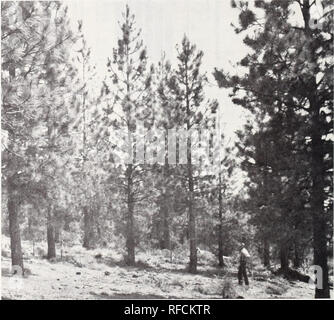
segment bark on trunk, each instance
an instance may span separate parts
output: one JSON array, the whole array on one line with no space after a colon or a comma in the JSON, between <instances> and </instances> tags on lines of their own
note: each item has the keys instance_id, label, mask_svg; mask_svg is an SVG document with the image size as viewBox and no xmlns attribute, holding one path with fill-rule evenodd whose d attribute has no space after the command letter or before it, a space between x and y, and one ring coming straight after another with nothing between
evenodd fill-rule
<instances>
[{"instance_id":1,"label":"bark on trunk","mask_svg":"<svg viewBox=\"0 0 334 320\"><path fill-rule=\"evenodd\" d=\"M263 244L263 263L265 267L269 267L270 265L270 248L269 241L266 239L264 239Z\"/></svg>"},{"instance_id":2,"label":"bark on trunk","mask_svg":"<svg viewBox=\"0 0 334 320\"><path fill-rule=\"evenodd\" d=\"M312 182L311 203L313 227L313 237L314 259L314 265L318 265L322 268L323 280L322 278L323 288L316 288L315 293L315 298L330 298L330 295L328 282L329 278L328 276L327 253L327 234L326 221L324 209L324 177L323 148L323 143L320 132L319 115L320 110L318 110L318 106L315 101L311 101L311 105L315 110L314 111L312 125L313 123L312 140Z\"/></svg>"},{"instance_id":3,"label":"bark on trunk","mask_svg":"<svg viewBox=\"0 0 334 320\"><path fill-rule=\"evenodd\" d=\"M168 204L166 203L164 211L164 221L163 238L163 245L164 249L170 249L170 238L169 221L169 215ZM167 198L166 201L168 201Z\"/></svg>"},{"instance_id":4,"label":"bark on trunk","mask_svg":"<svg viewBox=\"0 0 334 320\"><path fill-rule=\"evenodd\" d=\"M11 257L12 263L13 271L17 271L17 267L21 268L23 275L24 271L23 258L22 252L20 232L19 217L19 202L17 196L17 191L14 184L13 177L9 176L7 178L7 185L8 199L7 206L9 218L9 229L10 237L11 253ZM15 79L15 66L9 66L9 72L11 79ZM10 130L8 133L8 140L9 144L10 144L12 140L14 140L10 135ZM10 145L9 145L9 150L11 149Z\"/></svg>"},{"instance_id":5,"label":"bark on trunk","mask_svg":"<svg viewBox=\"0 0 334 320\"><path fill-rule=\"evenodd\" d=\"M128 164L127 169L127 203L126 226L126 241L127 255L125 261L127 265L135 265L135 248L134 227L134 213L133 190L133 179L132 175L133 173L133 169L132 164Z\"/></svg>"},{"instance_id":6,"label":"bark on trunk","mask_svg":"<svg viewBox=\"0 0 334 320\"><path fill-rule=\"evenodd\" d=\"M160 239L159 243L160 245L160 249L169 249L170 247L170 241L169 220L169 213L168 202L167 204L168 199L165 193L161 196L163 197L160 210L160 225L159 229L161 233L157 234Z\"/></svg>"},{"instance_id":7,"label":"bark on trunk","mask_svg":"<svg viewBox=\"0 0 334 320\"><path fill-rule=\"evenodd\" d=\"M222 194L221 175L221 173L219 173L219 187L218 185L219 191L219 208L218 217L219 221L218 230L218 254L219 266L222 267L224 266L223 249L223 220L222 222L223 216L223 211Z\"/></svg>"},{"instance_id":8,"label":"bark on trunk","mask_svg":"<svg viewBox=\"0 0 334 320\"><path fill-rule=\"evenodd\" d=\"M301 267L302 262L302 258L299 245L298 246L298 242L299 241L295 240L294 245L294 261L293 259L294 268L297 269Z\"/></svg>"},{"instance_id":9,"label":"bark on trunk","mask_svg":"<svg viewBox=\"0 0 334 320\"><path fill-rule=\"evenodd\" d=\"M11 181L8 184L8 201L7 205L8 209L9 219L10 243L11 245L11 254L12 266L19 266L23 271L24 269L22 252L20 232L19 223L19 205L18 201L15 196L15 190L11 185Z\"/></svg>"},{"instance_id":10,"label":"bark on trunk","mask_svg":"<svg viewBox=\"0 0 334 320\"><path fill-rule=\"evenodd\" d=\"M313 216L313 233L314 241L313 245L314 249L314 265L322 267L322 277L323 275L322 282L323 286L320 288L316 287L315 292L315 298L330 298L329 283L328 269L327 260L327 250L326 229L326 225L324 221L323 222L323 217L319 217L316 213Z\"/></svg>"},{"instance_id":11,"label":"bark on trunk","mask_svg":"<svg viewBox=\"0 0 334 320\"><path fill-rule=\"evenodd\" d=\"M47 244L48 248L47 259L51 259L56 257L56 253L55 236L55 230L52 219L51 213L50 211L48 215L47 228Z\"/></svg>"},{"instance_id":12,"label":"bark on trunk","mask_svg":"<svg viewBox=\"0 0 334 320\"><path fill-rule=\"evenodd\" d=\"M93 224L91 214L88 207L86 206L83 207L84 225L84 232L83 247L87 249L91 249L92 248L93 234L92 227L93 229Z\"/></svg>"},{"instance_id":13,"label":"bark on trunk","mask_svg":"<svg viewBox=\"0 0 334 320\"><path fill-rule=\"evenodd\" d=\"M60 242L60 237L61 231L59 226L56 226L55 229L55 242L58 243Z\"/></svg>"},{"instance_id":14,"label":"bark on trunk","mask_svg":"<svg viewBox=\"0 0 334 320\"><path fill-rule=\"evenodd\" d=\"M189 238L190 252L189 273L196 273L197 269L197 254L196 227L196 223L195 214L193 210L193 195L194 191L193 176L192 170L191 153L191 141L188 137L188 184L189 188L188 207L188 226Z\"/></svg>"},{"instance_id":15,"label":"bark on trunk","mask_svg":"<svg viewBox=\"0 0 334 320\"><path fill-rule=\"evenodd\" d=\"M280 247L280 258L281 270L283 273L288 272L289 268L288 252L288 248L287 244L283 243L282 243Z\"/></svg>"},{"instance_id":16,"label":"bark on trunk","mask_svg":"<svg viewBox=\"0 0 334 320\"><path fill-rule=\"evenodd\" d=\"M170 249L170 238L169 217L169 202L168 181L169 172L168 159L168 153L166 152L165 162L164 169L164 188L162 196L161 213L162 236L162 240L160 243L160 248L163 249Z\"/></svg>"}]
</instances>

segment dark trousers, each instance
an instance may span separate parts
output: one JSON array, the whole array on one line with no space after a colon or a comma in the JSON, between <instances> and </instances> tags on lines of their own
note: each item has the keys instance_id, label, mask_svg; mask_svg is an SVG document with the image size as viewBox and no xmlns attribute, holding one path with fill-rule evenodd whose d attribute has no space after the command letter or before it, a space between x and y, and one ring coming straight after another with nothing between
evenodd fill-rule
<instances>
[{"instance_id":1,"label":"dark trousers","mask_svg":"<svg viewBox=\"0 0 334 320\"><path fill-rule=\"evenodd\" d=\"M244 277L245 284L248 285L249 285L248 276L247 277L246 263L244 262L240 262L239 268L238 271L238 276L239 284L242 285L243 283L243 279Z\"/></svg>"}]
</instances>

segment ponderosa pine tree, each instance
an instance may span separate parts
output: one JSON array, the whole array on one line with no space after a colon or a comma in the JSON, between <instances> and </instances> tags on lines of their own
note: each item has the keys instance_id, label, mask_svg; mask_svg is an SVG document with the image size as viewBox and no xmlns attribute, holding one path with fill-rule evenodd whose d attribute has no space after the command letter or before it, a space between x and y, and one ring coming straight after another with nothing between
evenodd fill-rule
<instances>
[{"instance_id":1,"label":"ponderosa pine tree","mask_svg":"<svg viewBox=\"0 0 334 320\"><path fill-rule=\"evenodd\" d=\"M205 124L203 127L203 137L207 139L204 151L206 158L201 165L200 171L202 171L197 179L200 185L200 193L201 197L207 197L211 206L215 213L213 217L214 224L215 242L217 246L216 254L218 258L218 265L223 268L224 264L224 238L226 241L226 236L223 232L228 228L225 224L225 215L229 201L232 197L233 189L233 175L236 164L234 158L231 148L227 146L227 142L223 134L222 121L222 115L221 108L216 100L212 100L210 107L210 114L203 119Z\"/></svg>"},{"instance_id":2,"label":"ponderosa pine tree","mask_svg":"<svg viewBox=\"0 0 334 320\"><path fill-rule=\"evenodd\" d=\"M39 170L45 185L47 185L46 207L47 223L47 239L48 251L47 255L48 259L56 258L56 231L58 223L56 213L59 212L60 197L62 193L61 187L64 183L64 168L69 161L69 157L71 154L70 136L68 130L71 121L69 109L72 107L70 103L73 93L70 85L75 75L75 70L69 62L70 53L70 49L74 41L73 33L70 29L66 6L56 3L54 8L50 8L50 15L55 12L55 17L51 19L48 27L44 30L45 34L49 36L54 45L49 46L45 56L44 64L41 68L42 73L41 80L46 85L45 103L43 107L43 114L40 119L42 127L44 125L46 130L45 134L40 134L40 154L45 159Z\"/></svg>"},{"instance_id":3,"label":"ponderosa pine tree","mask_svg":"<svg viewBox=\"0 0 334 320\"><path fill-rule=\"evenodd\" d=\"M155 116L156 125L157 129L163 130L164 134L163 145L159 146L163 151L164 165L157 164L157 169L158 181L157 185L161 193L157 201L158 202L159 210L157 222L157 234L159 237L159 245L161 249L171 249L170 236L170 227L171 195L171 169L168 162L168 129L171 129L175 125L172 122L171 115L173 108L173 100L170 99L167 84L170 78L171 72L171 66L169 62L165 60L165 55L163 55L161 61L159 61L157 72L157 99L159 107L158 116Z\"/></svg>"},{"instance_id":4,"label":"ponderosa pine tree","mask_svg":"<svg viewBox=\"0 0 334 320\"><path fill-rule=\"evenodd\" d=\"M123 22L120 26L122 32L121 37L118 41L118 47L114 49L112 58L108 60L107 68L109 75L104 83L103 92L107 105L105 109L104 125L108 128L107 136L109 136L111 131L120 129L125 132L129 143L131 140L131 135L143 128L150 126L152 113L153 94L151 90L152 74L153 70L147 68L147 52L140 37L141 31L135 27L135 17L130 11L128 5L123 15ZM123 171L124 175L119 175L121 180L119 184L125 193L124 201L126 205L126 210L124 218L125 224L125 233L127 255L125 259L128 265L135 265L135 248L136 244L135 231L135 203L142 201L146 196L140 195L141 191L137 187L141 180L144 169L139 158L139 144L142 143L141 138L134 135L133 148L124 151L130 153L134 156L126 161L123 156L118 168Z\"/></svg>"},{"instance_id":5,"label":"ponderosa pine tree","mask_svg":"<svg viewBox=\"0 0 334 320\"><path fill-rule=\"evenodd\" d=\"M77 50L73 64L76 65L76 87L72 102L77 116L72 126L74 132L78 135L81 142L78 146L77 152L76 163L74 164L73 173L76 177L76 181L80 190L78 197L82 202L83 230L83 247L87 249L92 249L96 231L94 225L94 213L92 209L93 192L97 191L93 188L94 179L98 181L98 176L97 172L91 172L92 161L91 152L94 147L93 137L95 128L93 124L94 120L99 121L93 109L97 107L97 102L93 92L95 76L95 67L91 62L91 50L88 46L82 30L83 26L82 21L78 21L78 35L76 43Z\"/></svg>"},{"instance_id":6,"label":"ponderosa pine tree","mask_svg":"<svg viewBox=\"0 0 334 320\"><path fill-rule=\"evenodd\" d=\"M24 201L32 202L35 196L46 199L45 180L37 178L37 163L43 161L43 147L39 137L44 128L48 127L48 119L45 119L44 107L52 102L48 79L53 76L52 70L63 57L64 52L61 48L71 35L62 31L66 24L64 17L66 10L59 3L53 2L46 3L40 2L2 2L2 9L2 128L7 132L7 145L4 151L3 158L7 164L4 170L3 182L7 182L8 210L10 225L12 264L23 267L22 253L20 241L19 212L20 204ZM52 12L58 12L58 17L52 17ZM66 128L58 122L59 128ZM59 33L52 32L58 28Z\"/></svg>"},{"instance_id":7,"label":"ponderosa pine tree","mask_svg":"<svg viewBox=\"0 0 334 320\"><path fill-rule=\"evenodd\" d=\"M180 46L177 46L178 58L178 66L168 85L171 90L174 99L178 104L180 118L178 121L182 127L185 126L188 133L187 140L187 173L188 187L187 185L188 193L187 205L188 211L188 231L190 250L189 272L194 273L197 271L197 257L196 224L196 217L194 207L194 186L193 167L192 150L193 146L190 132L195 126L199 124L202 115L200 107L201 107L204 99L204 95L203 88L206 81L206 76L200 73L200 68L203 55L203 51L197 51L195 45L191 44L185 35Z\"/></svg>"}]
</instances>

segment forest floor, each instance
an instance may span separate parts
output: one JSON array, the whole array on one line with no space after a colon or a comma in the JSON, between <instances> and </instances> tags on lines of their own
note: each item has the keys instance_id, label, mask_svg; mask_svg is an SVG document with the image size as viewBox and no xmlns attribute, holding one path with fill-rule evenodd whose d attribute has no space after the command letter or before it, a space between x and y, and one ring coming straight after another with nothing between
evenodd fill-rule
<instances>
[{"instance_id":1,"label":"forest floor","mask_svg":"<svg viewBox=\"0 0 334 320\"><path fill-rule=\"evenodd\" d=\"M199 261L198 274L193 275L186 272L183 257L175 254L171 263L169 251L163 250L154 250L137 253L137 267L128 267L124 265L122 255L114 250L104 248L104 249L87 250L77 246L65 249L62 258L51 261L25 253L24 266L26 270L24 277L12 276L8 243L2 241L2 283L1 290L3 299L31 299L35 300L52 299L222 299L222 290L227 280L233 288L235 295L247 299L313 299L314 290L311 285L301 282L292 282L272 274L261 267L254 267L251 275L249 289L238 285L236 274L237 266L231 262L229 267L222 269L215 267L211 254L203 251L199 254ZM27 248L28 244L24 244L22 248Z\"/></svg>"}]
</instances>

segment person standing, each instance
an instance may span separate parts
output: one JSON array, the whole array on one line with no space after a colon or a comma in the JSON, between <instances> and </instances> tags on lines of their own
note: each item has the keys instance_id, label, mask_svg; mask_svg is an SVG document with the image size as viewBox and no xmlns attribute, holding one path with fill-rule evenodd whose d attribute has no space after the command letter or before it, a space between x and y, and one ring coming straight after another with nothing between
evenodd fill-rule
<instances>
[{"instance_id":1,"label":"person standing","mask_svg":"<svg viewBox=\"0 0 334 320\"><path fill-rule=\"evenodd\" d=\"M249 286L249 282L247 274L247 264L248 260L250 257L250 255L248 251L245 247L245 245L243 242L240 247L240 257L238 273L238 277L239 285L241 285L243 284L243 280L245 281L245 285Z\"/></svg>"}]
</instances>

